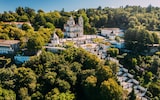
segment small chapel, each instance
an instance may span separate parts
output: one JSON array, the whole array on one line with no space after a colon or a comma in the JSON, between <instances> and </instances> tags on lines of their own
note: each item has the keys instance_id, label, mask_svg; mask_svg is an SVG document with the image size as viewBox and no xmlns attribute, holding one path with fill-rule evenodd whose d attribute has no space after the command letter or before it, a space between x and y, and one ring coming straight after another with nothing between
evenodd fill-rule
<instances>
[{"instance_id":1,"label":"small chapel","mask_svg":"<svg viewBox=\"0 0 160 100\"><path fill-rule=\"evenodd\" d=\"M83 19L81 15L78 19L78 23L75 23L75 21L72 16L71 16L67 22L67 24L64 24L64 35L65 37L74 38L83 36Z\"/></svg>"},{"instance_id":2,"label":"small chapel","mask_svg":"<svg viewBox=\"0 0 160 100\"><path fill-rule=\"evenodd\" d=\"M59 43L59 38L56 33L54 33L52 38L51 39L51 45L54 46L58 45Z\"/></svg>"}]
</instances>

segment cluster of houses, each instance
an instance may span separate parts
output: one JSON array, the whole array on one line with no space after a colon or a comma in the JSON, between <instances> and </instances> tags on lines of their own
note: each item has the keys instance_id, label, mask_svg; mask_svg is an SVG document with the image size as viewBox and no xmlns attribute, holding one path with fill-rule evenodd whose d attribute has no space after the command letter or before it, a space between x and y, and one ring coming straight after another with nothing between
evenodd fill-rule
<instances>
[{"instance_id":1,"label":"cluster of houses","mask_svg":"<svg viewBox=\"0 0 160 100\"><path fill-rule=\"evenodd\" d=\"M103 44L85 44L80 46L82 47L82 48L95 55L96 55L101 59L105 59L107 55L107 53L106 48L108 47Z\"/></svg>"},{"instance_id":2,"label":"cluster of houses","mask_svg":"<svg viewBox=\"0 0 160 100\"><path fill-rule=\"evenodd\" d=\"M118 43L115 39L118 35L118 37L122 37L124 36L124 32L118 28L103 28L101 29L101 33L98 35L84 35L83 32L83 18L80 16L77 23L75 23L74 18L71 16L67 22L68 23L64 24L64 34L65 38L61 39L54 33L52 37L51 38L51 43L47 43L49 44L46 46L45 45L46 50L52 52L56 52L65 50L65 48L66 42L70 41L73 42L74 46L76 47L80 47L96 55L100 58L103 59L107 59L107 50L110 46L107 45L102 43L96 43L92 40L99 38L102 39L106 42L109 42L112 46L120 49L124 48L124 41L122 38ZM117 77L122 87L130 92L133 88L138 97L141 97L141 99L146 100L146 98L144 97L147 90L144 87L140 86L138 81L133 78L134 76L127 71L129 70L125 69L121 64L119 70ZM0 40L0 54L15 54L19 49L19 45L20 41L16 40ZM29 60L30 57L28 56L23 56L18 55L14 56L15 61L19 63L24 63L24 62ZM18 27L22 27L20 26L24 23L17 23ZM6 23L9 24L13 24L11 23Z\"/></svg>"},{"instance_id":3,"label":"cluster of houses","mask_svg":"<svg viewBox=\"0 0 160 100\"><path fill-rule=\"evenodd\" d=\"M108 47L108 45L106 45L92 42L94 41L92 40L96 38L100 38L104 39L112 44L112 46L116 47L117 48L124 48L124 41L118 42L113 39L117 36L123 36L123 31L118 28L105 28L101 29L101 34L99 35L85 35L83 34L84 30L83 25L83 19L81 15L78 19L78 22L76 22L72 16L71 16L67 22L68 23L64 24L64 34L65 38L61 39L55 34L51 37L51 43L48 43L47 47L46 45L45 47L47 51L55 52L63 50L65 50L64 46L67 41L72 41L76 47L80 47L96 55L98 55L98 57L104 59L106 56L107 55L106 50ZM0 54L5 55L16 54L17 50L18 52L20 48L19 47L20 41L18 40L0 40ZM28 56L17 55L15 56L14 57L15 61L19 63L24 63L24 62L29 60L30 57ZM32 25L28 22L4 22L4 24L13 24L20 28L21 28L23 24L27 24L31 26ZM108 37L108 39L105 38Z\"/></svg>"},{"instance_id":4,"label":"cluster of houses","mask_svg":"<svg viewBox=\"0 0 160 100\"><path fill-rule=\"evenodd\" d=\"M100 36L96 35L88 35L88 36L83 34L83 19L81 15L78 19L78 20L77 24L72 16L71 16L67 22L68 23L64 24L64 35L66 38L60 40L58 36L55 33L51 39L51 43L48 44L48 48L51 47L55 47L55 45L58 45L65 42L65 41L70 40L74 42L76 43L74 44L80 45L84 43L85 43L85 44L93 41L90 41L94 38L100 38L98 37L102 38ZM20 41L18 40L0 40L0 54L13 54L19 50L19 45ZM112 44L116 47L121 47L117 45L119 45L123 46L122 45L117 43L118 42L114 41L115 36L119 36L121 33L123 36L123 32L118 28L103 28L105 29L101 29L101 36L103 37L107 37L105 36L109 37L110 40L112 40L111 44ZM27 24L31 26L32 25L28 22L4 22L4 24L14 24L18 27L22 27L23 24Z\"/></svg>"},{"instance_id":5,"label":"cluster of houses","mask_svg":"<svg viewBox=\"0 0 160 100\"><path fill-rule=\"evenodd\" d=\"M53 51L53 52L61 50L63 50L62 47L64 47L66 41L71 41L73 42L75 46L84 48L84 49L93 53L94 54L98 54L100 58L104 58L105 55L106 57L106 49L108 46L103 44L95 43L94 44L93 39L97 38L101 38L105 40L106 42L110 42L110 43L113 47L120 48L124 48L124 40L120 39L122 40L119 42L116 41L115 38L117 36L123 37L124 34L123 31L118 28L105 28L101 29L101 33L98 35L84 35L83 32L83 18L81 16L78 18L78 22L76 24L74 18L71 16L67 22L68 23L64 24L64 34L65 38L61 39L55 34L54 33L51 39L51 43L47 44L49 45L45 48L49 51ZM105 38L107 37L108 39ZM102 49L104 50L99 50Z\"/></svg>"},{"instance_id":6,"label":"cluster of houses","mask_svg":"<svg viewBox=\"0 0 160 100\"><path fill-rule=\"evenodd\" d=\"M64 27L68 27L64 29L68 29L65 34L65 37L67 38L61 39L60 40L56 34L54 34L51 40L51 42L46 48L49 50L54 52L59 50L63 50L63 48L65 44L65 42L70 41L71 41L74 43L75 47L80 47L92 53L93 54L97 55L99 58L104 59L108 59L107 54L107 48L109 48L109 46L104 44L99 43L95 43L93 40L97 38L100 38L108 42L113 46L120 49L124 48L124 40L122 40L119 42L115 41L115 38L116 36L123 37L124 34L123 31L118 28L105 28L101 29L101 31L100 35L84 35L80 32L82 31L78 31L76 30L81 28L76 28L72 29L74 26L77 27L79 26L74 24L72 16L67 23L67 26ZM134 89L136 94L138 95L136 96L142 100L147 100L147 98L145 96L147 89L139 85L141 84L135 79L134 80L134 76L128 72L128 69L124 68L121 64L118 72L117 77L122 87L128 91L129 92L131 92L133 88ZM109 58L111 59L118 63L118 61L113 59L114 58ZM72 35L73 33L74 31L76 35ZM70 23L74 25L69 25ZM106 38L107 36L107 40Z\"/></svg>"},{"instance_id":7,"label":"cluster of houses","mask_svg":"<svg viewBox=\"0 0 160 100\"><path fill-rule=\"evenodd\" d=\"M145 95L147 91L147 88L145 88L141 86L140 85L139 80L138 82L135 78L134 80L134 76L128 72L128 69L124 68L123 65L119 65L119 70L117 74L117 76L118 80L123 88L124 89L128 91L129 93L133 90L131 89L134 89L135 93L140 100L148 100L148 97L146 96Z\"/></svg>"},{"instance_id":8,"label":"cluster of houses","mask_svg":"<svg viewBox=\"0 0 160 100\"><path fill-rule=\"evenodd\" d=\"M17 55L19 56L14 56L16 54L16 51L17 53L20 49L19 45L20 47L20 41L18 40L4 40L0 39L0 55L6 55L10 56L8 55L12 56L11 55L15 57L14 58L14 60L18 63L22 63L29 60L29 56L21 56Z\"/></svg>"}]
</instances>

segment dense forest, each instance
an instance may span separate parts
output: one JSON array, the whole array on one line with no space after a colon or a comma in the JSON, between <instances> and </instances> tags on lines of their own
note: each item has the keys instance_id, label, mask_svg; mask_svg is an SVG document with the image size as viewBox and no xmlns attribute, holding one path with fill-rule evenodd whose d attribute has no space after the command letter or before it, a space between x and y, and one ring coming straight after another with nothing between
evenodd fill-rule
<instances>
[{"instance_id":1,"label":"dense forest","mask_svg":"<svg viewBox=\"0 0 160 100\"><path fill-rule=\"evenodd\" d=\"M84 34L95 34L99 32L100 28L111 27L117 27L126 31L124 37L126 49L133 51L126 54L120 50L120 55L114 55L120 62L122 64L128 68L130 73L136 76L136 79L141 82L139 83L144 86L149 89L148 90L147 96L156 100L160 98L160 52L156 52L155 54L146 55L149 51L149 47L155 44L160 44L160 40L157 32L160 31L160 8L149 5L148 7L132 6L128 6L117 8L102 7L86 9L81 9L74 11L66 12L64 8L60 11L55 11L45 12L41 9L37 11L31 8L27 7L19 7L14 10L16 11L6 11L0 14L0 39L6 39L21 40L21 48L27 48L31 51L42 49L42 45L43 46L50 41L50 38L54 30L60 38L63 38L63 26L71 15L76 19L78 16L82 16L84 20ZM32 57L29 61L22 65L18 66L14 65L8 66L5 68L0 68L0 99L5 100L31 100L29 99L38 100L99 100L115 100L128 99L132 96L127 97L128 94L124 91L117 81L115 74L115 69L117 66L115 63L106 61L105 62L99 59L94 55L87 52L82 49L71 48L57 54L52 53L43 51L41 55ZM7 22L30 22L32 26L24 23L21 28L20 28L13 24L11 25L4 23ZM115 49L109 49L112 51ZM142 71L138 69L144 69Z\"/></svg>"},{"instance_id":2,"label":"dense forest","mask_svg":"<svg viewBox=\"0 0 160 100\"><path fill-rule=\"evenodd\" d=\"M59 55L44 51L40 56L36 56L32 58L21 67L17 67L14 65L8 68L1 68L0 71L1 82L0 95L0 99L11 100L19 99L24 100L31 100L29 99L36 100L76 100L74 99L81 100L86 100L90 99L95 100L101 99L99 100L111 100L115 99L116 100L120 100L124 97L122 97L123 90L122 92L122 87L119 86L115 79L115 75L113 73L111 69L111 66L107 65L105 65L103 61L102 61L94 55L91 54L82 49L68 48L68 49L60 54Z\"/></svg>"}]
</instances>

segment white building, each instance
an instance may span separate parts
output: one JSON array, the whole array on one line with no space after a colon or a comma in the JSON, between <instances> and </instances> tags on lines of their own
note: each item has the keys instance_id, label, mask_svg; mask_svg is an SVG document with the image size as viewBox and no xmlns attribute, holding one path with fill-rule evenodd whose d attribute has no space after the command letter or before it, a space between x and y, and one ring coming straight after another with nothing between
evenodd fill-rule
<instances>
[{"instance_id":1,"label":"white building","mask_svg":"<svg viewBox=\"0 0 160 100\"><path fill-rule=\"evenodd\" d=\"M66 50L65 48L61 47L57 47L45 46L46 50L50 52L57 53L55 52L60 52Z\"/></svg>"},{"instance_id":2,"label":"white building","mask_svg":"<svg viewBox=\"0 0 160 100\"><path fill-rule=\"evenodd\" d=\"M54 33L52 38L51 39L51 44L54 46L59 44L59 38L56 33Z\"/></svg>"},{"instance_id":3,"label":"white building","mask_svg":"<svg viewBox=\"0 0 160 100\"><path fill-rule=\"evenodd\" d=\"M17 50L18 52L19 46L20 41L18 40L0 40L0 54L12 54L16 52Z\"/></svg>"},{"instance_id":4,"label":"white building","mask_svg":"<svg viewBox=\"0 0 160 100\"><path fill-rule=\"evenodd\" d=\"M56 33L53 33L53 36L51 38L51 43L48 43L48 46L52 46L51 47L59 45L60 41L60 40Z\"/></svg>"},{"instance_id":5,"label":"white building","mask_svg":"<svg viewBox=\"0 0 160 100\"><path fill-rule=\"evenodd\" d=\"M67 37L73 38L78 37L84 36L83 35L83 18L81 16L78 18L78 22L76 25L75 21L72 16L71 16L67 22L67 24L64 24L64 36Z\"/></svg>"},{"instance_id":6,"label":"white building","mask_svg":"<svg viewBox=\"0 0 160 100\"><path fill-rule=\"evenodd\" d=\"M101 35L109 38L110 39L115 39L116 36L123 36L124 35L123 31L118 28L102 28L101 31Z\"/></svg>"}]
</instances>

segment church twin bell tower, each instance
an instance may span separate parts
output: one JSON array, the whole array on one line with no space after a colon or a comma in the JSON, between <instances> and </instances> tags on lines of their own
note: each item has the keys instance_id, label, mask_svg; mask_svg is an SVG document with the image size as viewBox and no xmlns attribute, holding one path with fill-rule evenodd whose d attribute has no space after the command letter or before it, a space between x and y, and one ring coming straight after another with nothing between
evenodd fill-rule
<instances>
[{"instance_id":1,"label":"church twin bell tower","mask_svg":"<svg viewBox=\"0 0 160 100\"><path fill-rule=\"evenodd\" d=\"M81 15L78 19L78 23L75 23L75 21L72 16L71 16L67 22L67 24L64 24L64 36L67 37L74 38L83 36L83 19Z\"/></svg>"},{"instance_id":2,"label":"church twin bell tower","mask_svg":"<svg viewBox=\"0 0 160 100\"><path fill-rule=\"evenodd\" d=\"M83 26L83 19L81 15L78 19L78 24L81 26Z\"/></svg>"}]
</instances>

